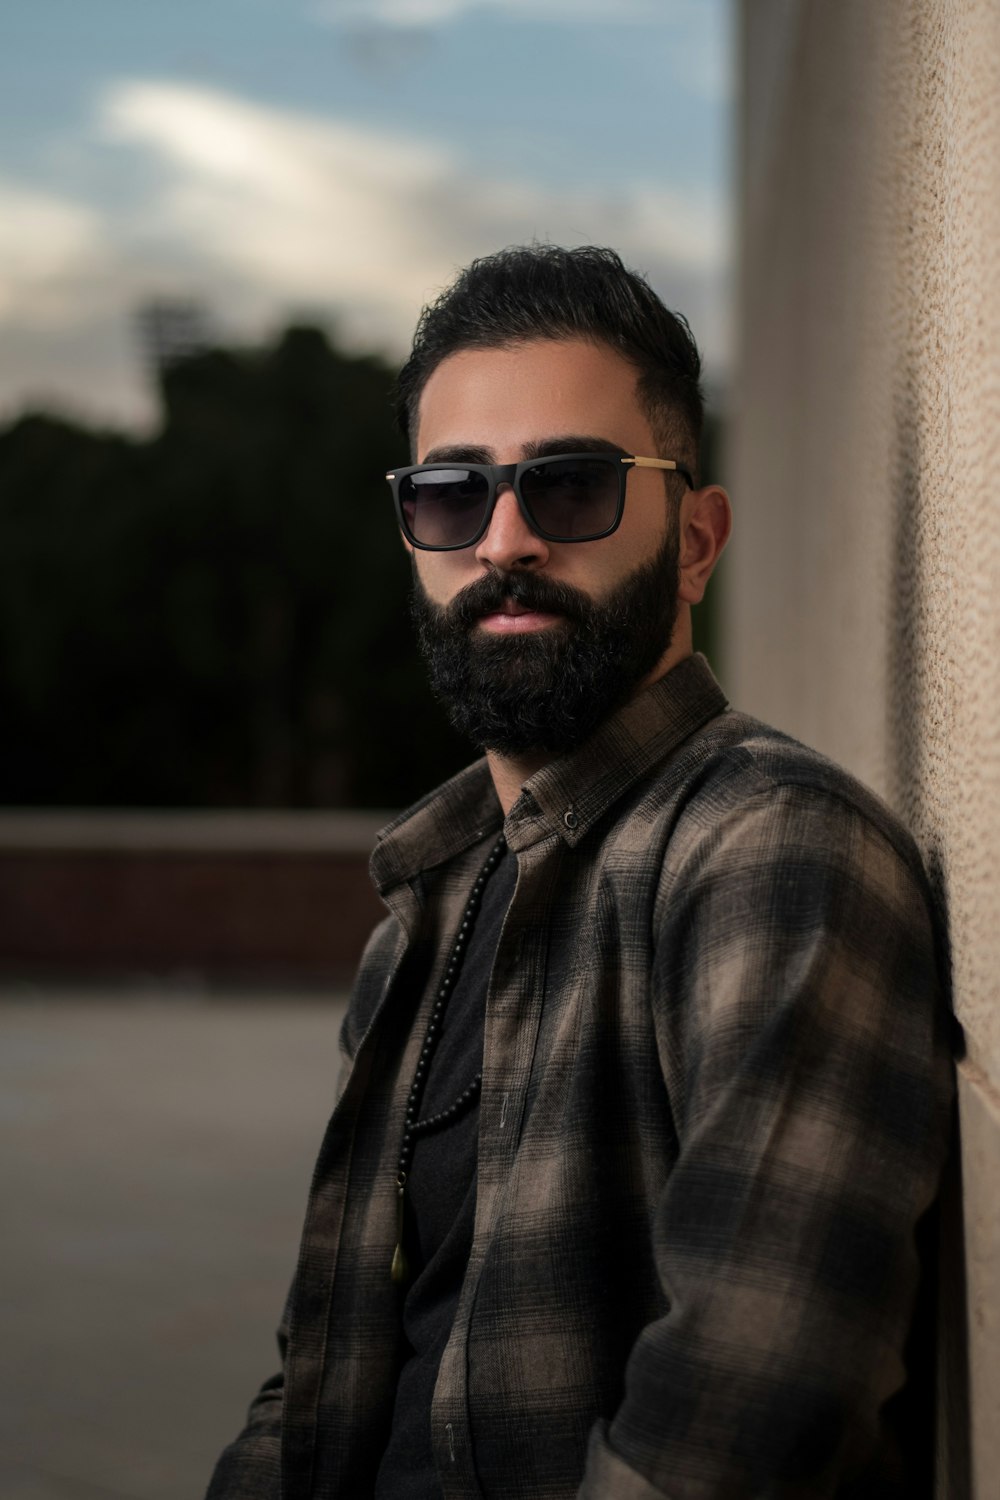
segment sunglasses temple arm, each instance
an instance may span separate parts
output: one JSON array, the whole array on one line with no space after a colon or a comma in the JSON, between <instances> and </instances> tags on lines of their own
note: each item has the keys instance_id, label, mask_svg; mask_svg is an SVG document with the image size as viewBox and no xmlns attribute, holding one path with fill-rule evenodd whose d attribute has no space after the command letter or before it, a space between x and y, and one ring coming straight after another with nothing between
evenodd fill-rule
<instances>
[{"instance_id":1,"label":"sunglasses temple arm","mask_svg":"<svg viewBox=\"0 0 1000 1500\"><path fill-rule=\"evenodd\" d=\"M658 459L645 457L634 456L621 459L621 464L676 472L684 478L689 488L694 488L693 476L688 468L673 460Z\"/></svg>"}]
</instances>

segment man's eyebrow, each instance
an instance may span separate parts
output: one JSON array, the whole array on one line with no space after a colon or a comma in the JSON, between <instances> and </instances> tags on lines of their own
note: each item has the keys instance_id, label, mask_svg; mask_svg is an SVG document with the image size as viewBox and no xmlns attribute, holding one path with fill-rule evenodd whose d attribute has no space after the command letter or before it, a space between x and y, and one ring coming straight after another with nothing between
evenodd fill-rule
<instances>
[{"instance_id":1,"label":"man's eyebrow","mask_svg":"<svg viewBox=\"0 0 1000 1500\"><path fill-rule=\"evenodd\" d=\"M420 462L424 464L450 464L473 463L489 464L494 461L493 450L482 446L455 444L431 449Z\"/></svg>"},{"instance_id":2,"label":"man's eyebrow","mask_svg":"<svg viewBox=\"0 0 1000 1500\"><path fill-rule=\"evenodd\" d=\"M623 454L626 450L610 440L592 435L568 434L529 441L523 445L522 459L527 460L573 453L604 453ZM425 464L472 463L488 464L495 461L493 450L482 446L456 444L431 449L421 461Z\"/></svg>"},{"instance_id":3,"label":"man's eyebrow","mask_svg":"<svg viewBox=\"0 0 1000 1500\"><path fill-rule=\"evenodd\" d=\"M523 458L528 459L554 456L571 453L603 453L624 454L625 450L619 445L608 439L592 435L567 434L534 441L524 445Z\"/></svg>"}]
</instances>

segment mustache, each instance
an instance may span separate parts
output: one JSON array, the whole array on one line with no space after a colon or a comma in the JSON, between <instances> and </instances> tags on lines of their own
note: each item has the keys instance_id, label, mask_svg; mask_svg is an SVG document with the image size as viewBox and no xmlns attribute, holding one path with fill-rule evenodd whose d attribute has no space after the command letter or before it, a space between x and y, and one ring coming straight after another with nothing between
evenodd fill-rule
<instances>
[{"instance_id":1,"label":"mustache","mask_svg":"<svg viewBox=\"0 0 1000 1500\"><path fill-rule=\"evenodd\" d=\"M516 602L528 609L560 614L575 623L585 619L591 611L590 601L585 594L569 585L529 572L518 571L507 573L490 572L462 589L441 612L444 621L452 628L469 630L483 616L496 612L507 599Z\"/></svg>"}]
</instances>

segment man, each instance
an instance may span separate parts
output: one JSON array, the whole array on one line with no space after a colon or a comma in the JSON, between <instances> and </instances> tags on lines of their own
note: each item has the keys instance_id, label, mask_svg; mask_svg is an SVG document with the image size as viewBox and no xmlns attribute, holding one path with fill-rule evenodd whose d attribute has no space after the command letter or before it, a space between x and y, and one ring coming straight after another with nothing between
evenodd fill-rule
<instances>
[{"instance_id":1,"label":"man","mask_svg":"<svg viewBox=\"0 0 1000 1500\"><path fill-rule=\"evenodd\" d=\"M399 523L414 564L414 614L436 692L486 756L382 831L371 874L390 912L367 946L344 1027L342 1088L316 1170L282 1342L283 1372L264 1387L210 1486L210 1498L620 1497L624 1500L913 1495L924 1479L907 1424L904 1353L919 1273L914 1230L934 1197L944 1149L950 1085L927 892L914 846L883 805L828 761L730 708L703 658L692 655L691 619L731 529L727 495L697 475L701 404L698 355L687 329L611 251L527 247L474 262L422 317L398 393L415 463L390 472Z\"/></svg>"}]
</instances>

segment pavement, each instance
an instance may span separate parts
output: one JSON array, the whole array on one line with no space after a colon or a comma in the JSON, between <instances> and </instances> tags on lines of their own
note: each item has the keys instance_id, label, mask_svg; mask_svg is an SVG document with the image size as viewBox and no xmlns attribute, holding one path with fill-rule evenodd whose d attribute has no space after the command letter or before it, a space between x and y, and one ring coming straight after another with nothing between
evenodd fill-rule
<instances>
[{"instance_id":1,"label":"pavement","mask_svg":"<svg viewBox=\"0 0 1000 1500\"><path fill-rule=\"evenodd\" d=\"M0 1500L200 1500L219 1451L239 1429L251 1395L278 1366L274 1334L292 1272L312 1166L333 1098L344 997L246 993L221 996L146 983L119 993L79 988L0 987L0 1307Z\"/></svg>"}]
</instances>

